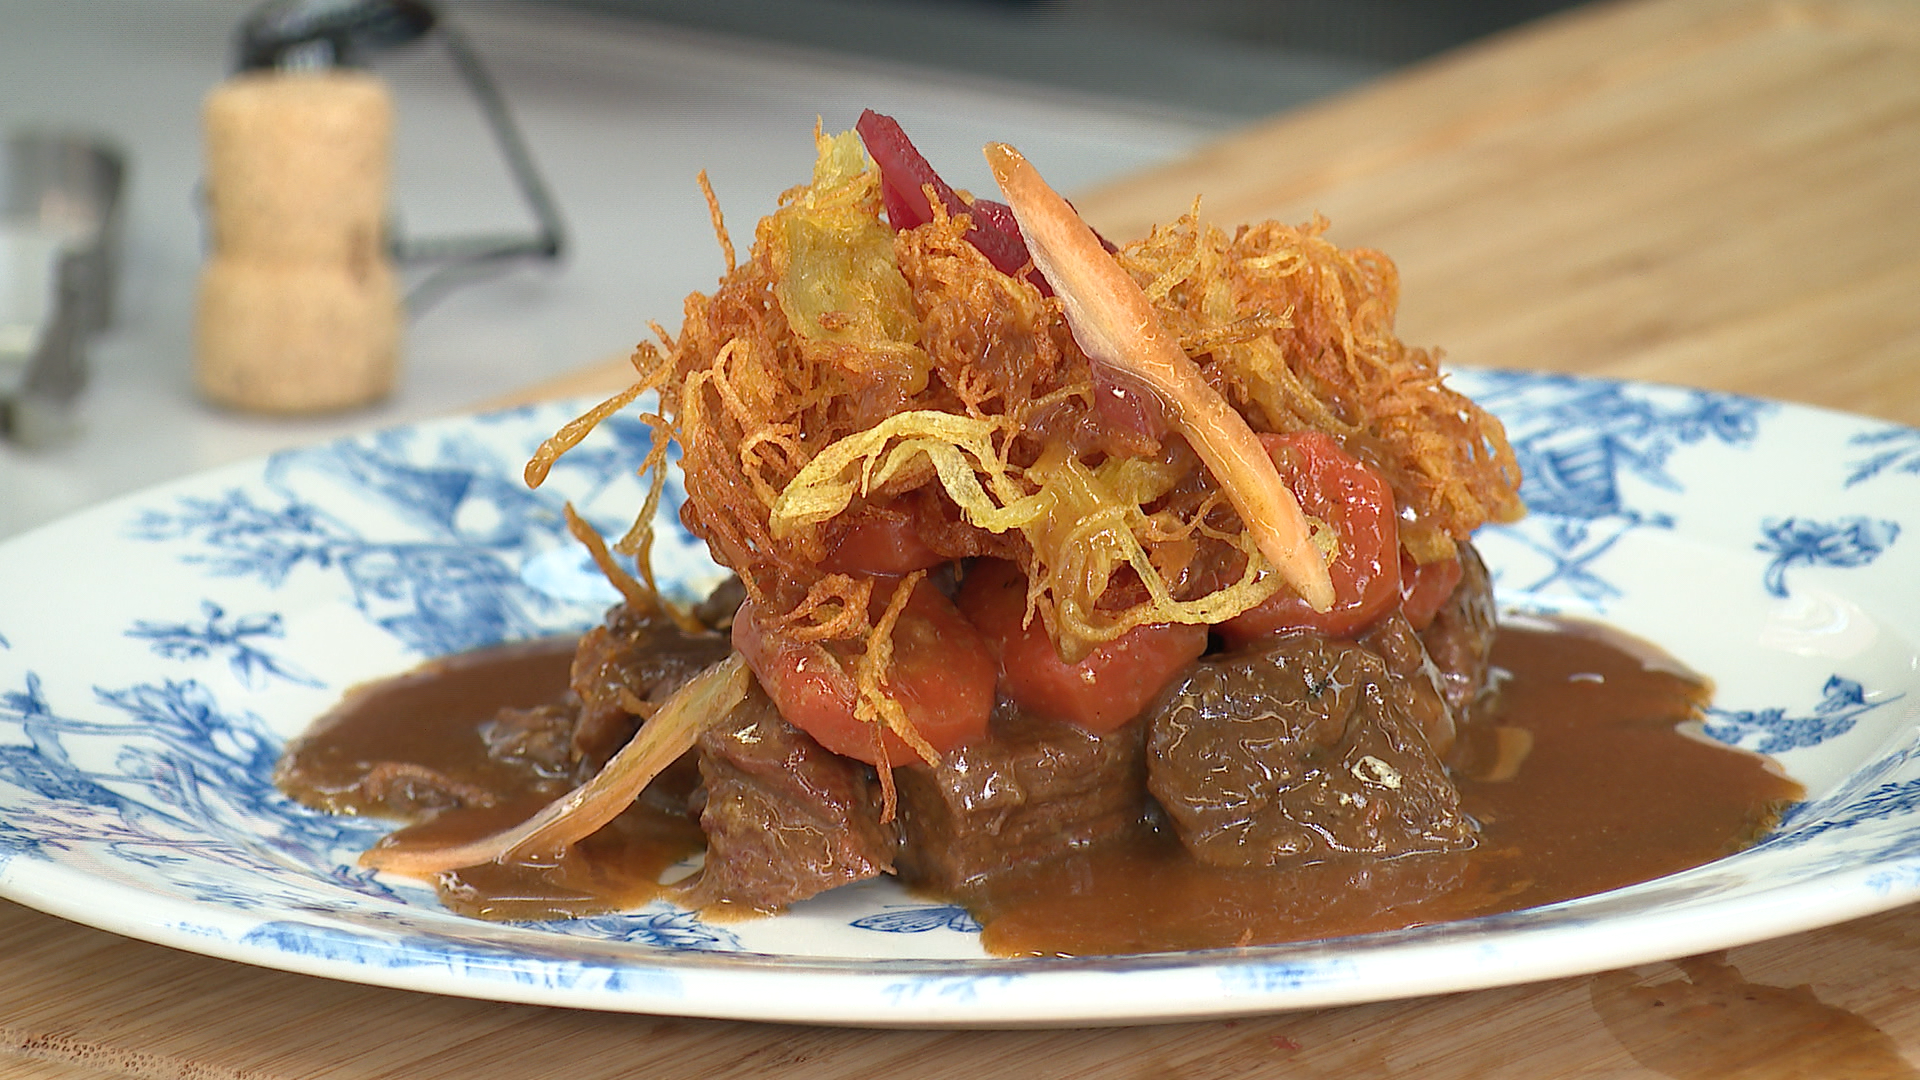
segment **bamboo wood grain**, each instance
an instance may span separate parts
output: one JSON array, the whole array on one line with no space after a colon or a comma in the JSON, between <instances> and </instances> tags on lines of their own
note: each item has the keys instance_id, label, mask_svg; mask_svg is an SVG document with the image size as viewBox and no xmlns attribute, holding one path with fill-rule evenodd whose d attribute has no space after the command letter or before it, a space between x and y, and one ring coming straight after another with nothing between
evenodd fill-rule
<instances>
[{"instance_id":1,"label":"bamboo wood grain","mask_svg":"<svg viewBox=\"0 0 1920 1080\"><path fill-rule=\"evenodd\" d=\"M692 1080L725 1077L912 1077L916 1080L1170 1078L1403 1076L1527 1080L1543 1077L1909 1077L1917 1075L1898 1055L1920 1051L1920 998L1911 987L1920 963L1920 907L1904 909L1695 961L1458 995L1223 1021L1132 1028L987 1032L847 1030L648 1017L494 1003L366 987L234 964L121 938L0 902L0 934L7 962L0 992L0 1077L264 1080L394 1076L418 1080L525 1078ZM1741 1071L1740 1056L1763 1044L1770 1058Z\"/></svg>"},{"instance_id":2,"label":"bamboo wood grain","mask_svg":"<svg viewBox=\"0 0 1920 1080\"><path fill-rule=\"evenodd\" d=\"M1328 214L1336 241L1385 249L1403 270L1402 334L1463 364L1554 369L1670 381L1809 402L1920 424L1920 6L1906 0L1640 0L1592 7L1440 60L1352 96L1240 132L1188 159L1075 198L1106 235L1125 238L1184 211L1198 193L1213 221ZM45 1080L115 1077L308 1078L729 1077L1331 1077L1914 1077L1920 1048L1920 908L1908 908L1703 959L1476 993L1232 1021L1097 1031L961 1032L837 1030L590 1013L426 996L256 969L134 942L0 902L0 1076ZM626 362L614 359L515 398L608 392L625 382Z\"/></svg>"},{"instance_id":3,"label":"bamboo wood grain","mask_svg":"<svg viewBox=\"0 0 1920 1080\"><path fill-rule=\"evenodd\" d=\"M1401 336L1440 347L1454 364L1558 370L1687 384L1811 403L1920 424L1920 75L1920 6L1902 2L1675 0L1584 8L1544 29L1493 42L1343 99L1250 129L1176 164L1076 197L1076 205L1108 236L1132 236L1187 209L1199 194L1205 218L1220 222L1327 215L1336 242L1385 250L1402 269Z\"/></svg>"}]
</instances>

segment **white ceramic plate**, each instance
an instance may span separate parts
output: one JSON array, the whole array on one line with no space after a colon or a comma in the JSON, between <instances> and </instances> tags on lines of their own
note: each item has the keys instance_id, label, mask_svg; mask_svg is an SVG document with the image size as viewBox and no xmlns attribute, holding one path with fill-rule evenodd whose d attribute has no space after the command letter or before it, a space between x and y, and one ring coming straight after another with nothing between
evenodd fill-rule
<instances>
[{"instance_id":1,"label":"white ceramic plate","mask_svg":"<svg viewBox=\"0 0 1920 1080\"><path fill-rule=\"evenodd\" d=\"M310 812L277 795L268 777L282 744L352 684L403 670L432 655L591 624L608 596L559 525L560 498L571 497L606 531L622 529L639 496L629 473L647 435L637 421L611 420L534 494L517 477L532 447L576 410L561 404L393 430L216 471L120 501L0 545L0 895L89 925L214 956L330 977L484 998L653 1013L874 1025L1003 1025L1117 1023L1280 1010L1451 991L1592 971L1734 945L1887 909L1920 895L1920 430L1698 391L1534 375L1465 372L1455 382L1504 417L1528 473L1529 520L1481 540L1506 607L1597 616L1659 643L1719 685L1709 730L1715 737L1776 755L1811 794L1772 838L1738 856L1642 886L1538 909L1400 932L1301 945L1059 961L986 959L967 915L876 883L839 890L772 919L715 926L665 904L628 914L548 924L491 925L446 914L419 885L369 876L353 864L378 827ZM714 575L699 546L677 536L656 557L666 575L696 591Z\"/></svg>"}]
</instances>

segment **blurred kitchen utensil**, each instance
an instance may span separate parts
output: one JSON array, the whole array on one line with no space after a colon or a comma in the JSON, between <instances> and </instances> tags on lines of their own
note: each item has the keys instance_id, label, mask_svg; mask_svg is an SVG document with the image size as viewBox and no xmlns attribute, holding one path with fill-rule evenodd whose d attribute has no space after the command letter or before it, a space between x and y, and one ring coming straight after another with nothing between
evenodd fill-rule
<instances>
[{"instance_id":1,"label":"blurred kitchen utensil","mask_svg":"<svg viewBox=\"0 0 1920 1080\"><path fill-rule=\"evenodd\" d=\"M391 229L389 241L393 259L404 267L427 267L430 271L410 288L407 305L416 312L456 285L518 258L559 259L565 246L565 228L556 205L498 89L465 35L423 0L271 0L243 20L236 37L236 69L242 71L367 66L375 55L434 37L443 47L476 101L537 228L530 234L502 234L410 239Z\"/></svg>"},{"instance_id":2,"label":"blurred kitchen utensil","mask_svg":"<svg viewBox=\"0 0 1920 1080\"><path fill-rule=\"evenodd\" d=\"M0 153L0 307L0 436L23 445L44 445L61 439L72 427L72 405L87 381L86 347L90 337L110 325L114 305L121 227L121 195L127 170L123 154L99 138L71 132L25 131L8 136Z\"/></svg>"}]
</instances>

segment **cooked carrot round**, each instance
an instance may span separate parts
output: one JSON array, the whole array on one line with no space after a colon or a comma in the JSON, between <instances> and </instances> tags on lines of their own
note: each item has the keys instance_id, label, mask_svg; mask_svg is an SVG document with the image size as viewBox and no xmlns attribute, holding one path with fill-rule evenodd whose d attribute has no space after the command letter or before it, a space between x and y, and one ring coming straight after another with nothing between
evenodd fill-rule
<instances>
[{"instance_id":1,"label":"cooked carrot round","mask_svg":"<svg viewBox=\"0 0 1920 1080\"><path fill-rule=\"evenodd\" d=\"M938 754L984 736L995 697L996 665L980 635L945 596L923 580L917 584L892 631L892 660L881 688L899 704L913 730ZM856 715L858 653L818 642L802 642L768 630L751 601L742 606L733 623L732 640L783 717L831 751L874 764L886 763L900 766L919 759L905 739Z\"/></svg>"},{"instance_id":2,"label":"cooked carrot round","mask_svg":"<svg viewBox=\"0 0 1920 1080\"><path fill-rule=\"evenodd\" d=\"M1180 670L1206 650L1208 631L1202 625L1152 624L1135 627L1114 640L1097 645L1076 664L1063 659L1038 618L1023 626L1028 581L1012 563L986 559L973 563L955 602L982 635L999 661L1001 684L1010 698L1032 714L1069 722L1096 733L1112 731L1138 715Z\"/></svg>"},{"instance_id":3,"label":"cooked carrot round","mask_svg":"<svg viewBox=\"0 0 1920 1080\"><path fill-rule=\"evenodd\" d=\"M1320 432L1300 432L1283 435L1264 434L1259 437L1305 512L1333 528L1339 548L1328 569L1336 594L1332 606L1321 612L1295 594L1284 591L1221 625L1218 630L1229 642L1238 643L1283 630L1304 629L1339 638L1363 631L1401 602L1401 563L1393 493L1384 476L1347 452L1330 436Z\"/></svg>"}]
</instances>

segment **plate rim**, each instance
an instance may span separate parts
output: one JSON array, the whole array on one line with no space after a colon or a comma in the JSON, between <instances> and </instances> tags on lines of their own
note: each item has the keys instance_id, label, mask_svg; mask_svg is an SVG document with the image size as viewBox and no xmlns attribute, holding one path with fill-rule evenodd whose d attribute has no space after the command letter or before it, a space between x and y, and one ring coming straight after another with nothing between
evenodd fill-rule
<instances>
[{"instance_id":1,"label":"plate rim","mask_svg":"<svg viewBox=\"0 0 1920 1080\"><path fill-rule=\"evenodd\" d=\"M1008 1009L1006 994L908 995L886 1018L851 1013L846 1002L797 999L789 1009L742 1015L678 997L515 983L511 978L465 983L427 967L382 967L307 955L179 929L187 922L102 914L104 904L80 902L84 883L98 888L99 877L72 863L0 853L0 896L58 917L152 943L264 967L361 983L483 999L668 1015L881 1027L934 1025L972 1027L1078 1026L1196 1019L1358 1003L1537 981L1597 970L1588 959L1538 964L1520 979L1492 972L1462 977L1456 970L1423 986L1416 980L1386 994L1371 993L1352 981L1315 990L1288 985L1173 1003L1117 1010L1109 1003L1062 1003L1046 1017L1033 1018ZM1381 954L1443 954L1471 946L1440 940L1450 928L1499 923L1513 912L1427 928L1276 946L1070 959L842 959L754 954L742 965L728 954L634 949L632 958L604 966L607 971L748 969L767 983L806 982L824 977L856 985L938 980L978 983L1010 974L1043 998L1092 970L1098 976L1214 975L1226 967L1283 967L1299 958L1338 955L1370 962ZM1738 898L1737 904L1756 909L1734 922L1688 905L1656 916L1700 930L1700 952L1786 935L1891 909L1920 898L1920 857L1890 863L1845 868ZM131 509L230 477L259 476L278 455L265 455L208 469L112 499L0 542L0 554L91 523L122 520ZM1547 372L1506 372L1526 383L1566 382L1675 390L1764 403L1790 412L1914 431L1891 421L1814 406L1653 382ZM405 423L315 445L330 446L396 432L458 427L556 406L570 409L581 398ZM1666 946L1608 941L1608 969L1681 955ZM1861 887L1870 871L1911 864L1909 879L1878 890ZM141 891L159 910L200 910L200 900ZM1550 912L1580 906L1591 896L1528 910ZM1844 888L1852 902L1837 905L1829 894ZM1458 368L1448 374L1485 375L1488 369ZM1670 882L1703 871L1703 867L1656 881ZM1643 886L1598 895L1609 898Z\"/></svg>"}]
</instances>

